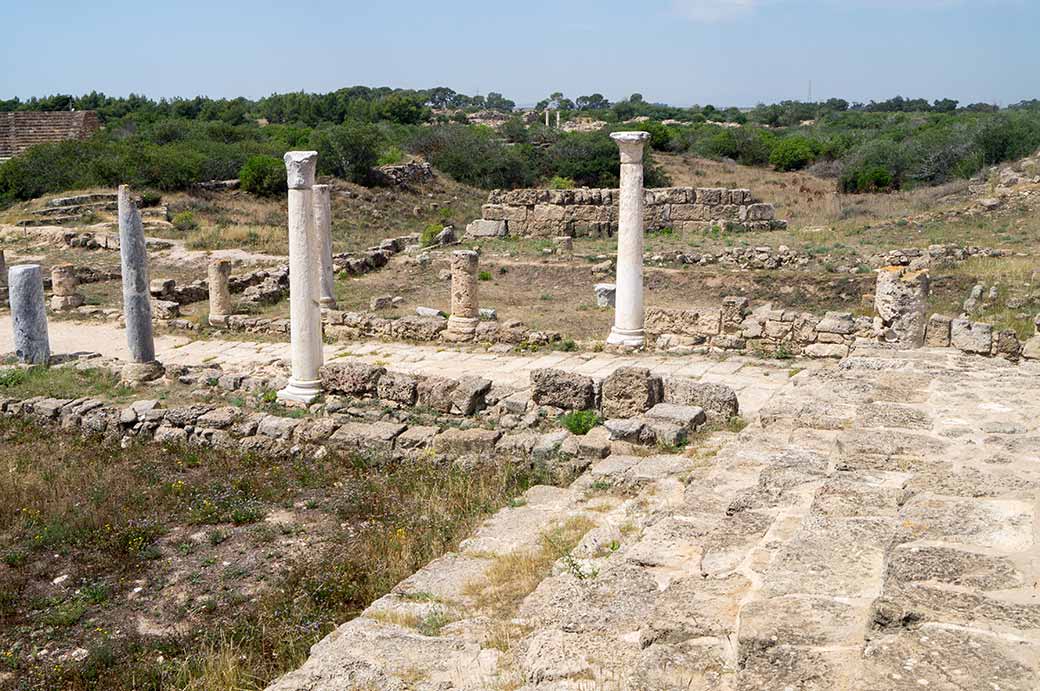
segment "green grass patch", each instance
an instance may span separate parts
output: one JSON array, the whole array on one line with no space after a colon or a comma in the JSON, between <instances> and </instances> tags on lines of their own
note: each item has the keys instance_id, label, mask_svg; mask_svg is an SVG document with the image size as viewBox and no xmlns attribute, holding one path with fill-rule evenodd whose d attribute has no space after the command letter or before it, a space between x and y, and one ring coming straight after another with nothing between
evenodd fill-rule
<instances>
[{"instance_id":1,"label":"green grass patch","mask_svg":"<svg viewBox=\"0 0 1040 691\"><path fill-rule=\"evenodd\" d=\"M582 411L571 411L561 416L558 420L559 424L574 434L579 436L587 434L590 430L600 424L602 420L597 411L593 410L584 410Z\"/></svg>"}]
</instances>

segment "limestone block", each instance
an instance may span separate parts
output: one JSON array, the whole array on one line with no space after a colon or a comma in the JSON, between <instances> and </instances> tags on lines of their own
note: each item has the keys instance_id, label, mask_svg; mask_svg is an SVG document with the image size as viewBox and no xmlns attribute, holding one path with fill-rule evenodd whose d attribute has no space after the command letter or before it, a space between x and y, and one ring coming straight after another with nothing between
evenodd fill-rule
<instances>
[{"instance_id":1,"label":"limestone block","mask_svg":"<svg viewBox=\"0 0 1040 691\"><path fill-rule=\"evenodd\" d=\"M333 447L343 449L353 449L384 454L393 452L395 439L406 430L406 426L402 424L389 422L363 423L350 422L343 425L329 438L329 442Z\"/></svg>"},{"instance_id":2,"label":"limestone block","mask_svg":"<svg viewBox=\"0 0 1040 691\"><path fill-rule=\"evenodd\" d=\"M482 206L482 218L487 220L496 221L523 222L527 220L528 212L527 207L521 206L511 206L500 204L486 204Z\"/></svg>"},{"instance_id":3,"label":"limestone block","mask_svg":"<svg viewBox=\"0 0 1040 691\"><path fill-rule=\"evenodd\" d=\"M739 213L739 220L744 221L769 221L775 219L775 209L772 204L762 203L757 204L752 204L741 207L742 209Z\"/></svg>"},{"instance_id":4,"label":"limestone block","mask_svg":"<svg viewBox=\"0 0 1040 691\"><path fill-rule=\"evenodd\" d=\"M76 294L79 281L76 276L72 264L62 264L51 267L52 295L63 297L72 296Z\"/></svg>"},{"instance_id":5,"label":"limestone block","mask_svg":"<svg viewBox=\"0 0 1040 691\"><path fill-rule=\"evenodd\" d=\"M925 341L925 345L932 347L949 347L951 340L951 326L952 318L944 315L934 314L929 319L926 328Z\"/></svg>"},{"instance_id":6,"label":"limestone block","mask_svg":"<svg viewBox=\"0 0 1040 691\"><path fill-rule=\"evenodd\" d=\"M415 404L417 397L418 378L412 374L388 371L379 378L376 385L377 398L410 406Z\"/></svg>"},{"instance_id":7,"label":"limestone block","mask_svg":"<svg viewBox=\"0 0 1040 691\"><path fill-rule=\"evenodd\" d=\"M467 225L465 233L465 238L505 237L508 233L507 224L505 220L495 220L477 219Z\"/></svg>"},{"instance_id":8,"label":"limestone block","mask_svg":"<svg viewBox=\"0 0 1040 691\"><path fill-rule=\"evenodd\" d=\"M722 313L721 309L711 309L698 315L696 322L695 335L700 335L708 337L717 335L721 332L722 322Z\"/></svg>"},{"instance_id":9,"label":"limestone block","mask_svg":"<svg viewBox=\"0 0 1040 691\"><path fill-rule=\"evenodd\" d=\"M722 204L722 198L724 190L720 188L697 188L695 192L698 205L715 206Z\"/></svg>"},{"instance_id":10,"label":"limestone block","mask_svg":"<svg viewBox=\"0 0 1040 691\"><path fill-rule=\"evenodd\" d=\"M319 372L324 388L329 391L338 394L359 397L376 395L378 382L386 372L385 368L360 362L332 363L322 366Z\"/></svg>"},{"instance_id":11,"label":"limestone block","mask_svg":"<svg viewBox=\"0 0 1040 691\"><path fill-rule=\"evenodd\" d=\"M1022 357L1032 360L1040 360L1040 334L1032 336L1023 346L1022 351Z\"/></svg>"},{"instance_id":12,"label":"limestone block","mask_svg":"<svg viewBox=\"0 0 1040 691\"><path fill-rule=\"evenodd\" d=\"M1018 340L1016 332L1012 330L1002 330L995 334L993 340L993 354L1004 358L1014 362L1018 361L1023 347L1021 342Z\"/></svg>"},{"instance_id":13,"label":"limestone block","mask_svg":"<svg viewBox=\"0 0 1040 691\"><path fill-rule=\"evenodd\" d=\"M652 375L649 369L637 367L623 367L616 370L604 380L601 390L601 407L605 416L609 418L629 418L641 415L656 405L662 399L663 389L660 378Z\"/></svg>"},{"instance_id":14,"label":"limestone block","mask_svg":"<svg viewBox=\"0 0 1040 691\"><path fill-rule=\"evenodd\" d=\"M536 204L533 208L528 216L528 221L536 223L555 222L559 222L565 219L565 210L559 206L544 204Z\"/></svg>"},{"instance_id":15,"label":"limestone block","mask_svg":"<svg viewBox=\"0 0 1040 691\"><path fill-rule=\"evenodd\" d=\"M951 323L951 346L965 352L989 355L991 350L993 338L992 325L988 324L975 322L965 319L954 319Z\"/></svg>"},{"instance_id":16,"label":"limestone block","mask_svg":"<svg viewBox=\"0 0 1040 691\"><path fill-rule=\"evenodd\" d=\"M843 344L813 343L804 347L802 351L804 355L814 358L843 358L848 356L849 352L849 346Z\"/></svg>"},{"instance_id":17,"label":"limestone block","mask_svg":"<svg viewBox=\"0 0 1040 691\"><path fill-rule=\"evenodd\" d=\"M913 270L899 266L891 266L880 269L877 274L875 297L875 313L879 321L879 338L885 342L907 348L920 347L924 342L926 326L926 310L930 284L927 270Z\"/></svg>"},{"instance_id":18,"label":"limestone block","mask_svg":"<svg viewBox=\"0 0 1040 691\"><path fill-rule=\"evenodd\" d=\"M738 205L747 205L753 202L751 191L748 189L729 189L730 200L729 204Z\"/></svg>"},{"instance_id":19,"label":"limestone block","mask_svg":"<svg viewBox=\"0 0 1040 691\"><path fill-rule=\"evenodd\" d=\"M433 440L433 448L439 453L451 455L458 455L479 453L490 454L494 452L496 443L502 435L500 431L475 428L466 430L451 428L437 435Z\"/></svg>"},{"instance_id":20,"label":"limestone block","mask_svg":"<svg viewBox=\"0 0 1040 691\"><path fill-rule=\"evenodd\" d=\"M712 213L710 208L700 203L695 204L674 204L669 207L669 214L670 218L673 222L696 221L706 222L712 219Z\"/></svg>"},{"instance_id":21,"label":"limestone block","mask_svg":"<svg viewBox=\"0 0 1040 691\"><path fill-rule=\"evenodd\" d=\"M688 406L669 403L658 403L646 413L647 420L651 421L655 420L669 422L678 426L685 431L692 432L705 423L707 418L703 409L696 406Z\"/></svg>"},{"instance_id":22,"label":"limestone block","mask_svg":"<svg viewBox=\"0 0 1040 691\"><path fill-rule=\"evenodd\" d=\"M823 318L816 326L816 331L834 334L849 335L853 334L855 330L855 322L852 314L848 312L836 312L828 311Z\"/></svg>"},{"instance_id":23,"label":"limestone block","mask_svg":"<svg viewBox=\"0 0 1040 691\"><path fill-rule=\"evenodd\" d=\"M556 369L545 368L532 370L530 377L532 388L532 398L536 404L551 406L568 410L587 410L596 408L596 386L591 377Z\"/></svg>"},{"instance_id":24,"label":"limestone block","mask_svg":"<svg viewBox=\"0 0 1040 691\"><path fill-rule=\"evenodd\" d=\"M664 378L664 401L680 405L701 407L705 412L710 423L723 423L739 414L739 403L736 393L731 387L721 384L699 382L690 378L672 376Z\"/></svg>"},{"instance_id":25,"label":"limestone block","mask_svg":"<svg viewBox=\"0 0 1040 691\"><path fill-rule=\"evenodd\" d=\"M727 296L722 299L721 318L721 330L727 332L733 332L739 330L744 319L749 310L749 302L748 298L741 296Z\"/></svg>"},{"instance_id":26,"label":"limestone block","mask_svg":"<svg viewBox=\"0 0 1040 691\"><path fill-rule=\"evenodd\" d=\"M596 299L597 306L602 308L613 307L615 304L616 290L616 285L612 283L597 283L593 288Z\"/></svg>"}]
</instances>

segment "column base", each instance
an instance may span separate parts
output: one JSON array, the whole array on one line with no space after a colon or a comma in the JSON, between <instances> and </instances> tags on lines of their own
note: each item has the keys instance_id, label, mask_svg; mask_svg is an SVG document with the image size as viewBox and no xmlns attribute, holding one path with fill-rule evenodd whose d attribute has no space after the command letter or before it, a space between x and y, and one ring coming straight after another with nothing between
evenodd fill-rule
<instances>
[{"instance_id":1,"label":"column base","mask_svg":"<svg viewBox=\"0 0 1040 691\"><path fill-rule=\"evenodd\" d=\"M320 307L323 309L336 310L337 308L337 304L334 298L328 297L324 297L319 300Z\"/></svg>"},{"instance_id":2,"label":"column base","mask_svg":"<svg viewBox=\"0 0 1040 691\"><path fill-rule=\"evenodd\" d=\"M469 341L474 339L477 327L480 322L479 318L471 318L452 316L448 319L447 329L442 334L443 339L447 341L458 342Z\"/></svg>"},{"instance_id":3,"label":"column base","mask_svg":"<svg viewBox=\"0 0 1040 691\"><path fill-rule=\"evenodd\" d=\"M298 381L290 378L287 386L283 389L277 392L276 396L278 400L309 404L322 394L321 380L303 381Z\"/></svg>"},{"instance_id":4,"label":"column base","mask_svg":"<svg viewBox=\"0 0 1040 691\"><path fill-rule=\"evenodd\" d=\"M611 345L620 346L628 348L641 348L645 346L645 331L642 329L630 330L613 327L607 339L606 344Z\"/></svg>"},{"instance_id":5,"label":"column base","mask_svg":"<svg viewBox=\"0 0 1040 691\"><path fill-rule=\"evenodd\" d=\"M210 326L217 327L226 328L228 324L228 319L229 315L212 315L212 314L208 316L208 322Z\"/></svg>"}]
</instances>

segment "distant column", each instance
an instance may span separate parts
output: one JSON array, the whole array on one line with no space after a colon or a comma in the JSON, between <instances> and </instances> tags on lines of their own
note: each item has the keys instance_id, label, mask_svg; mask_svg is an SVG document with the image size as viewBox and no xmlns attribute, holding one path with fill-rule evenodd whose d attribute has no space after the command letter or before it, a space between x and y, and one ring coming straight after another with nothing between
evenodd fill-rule
<instances>
[{"instance_id":1,"label":"distant column","mask_svg":"<svg viewBox=\"0 0 1040 691\"><path fill-rule=\"evenodd\" d=\"M556 128L559 129L560 127L561 118L559 110L558 112L557 110L555 114L556 122Z\"/></svg>"},{"instance_id":2,"label":"distant column","mask_svg":"<svg viewBox=\"0 0 1040 691\"><path fill-rule=\"evenodd\" d=\"M233 312L233 306L229 286L229 279L231 268L231 262L226 259L217 259L210 262L208 266L209 314L208 320L211 326L226 326L228 318Z\"/></svg>"},{"instance_id":3,"label":"distant column","mask_svg":"<svg viewBox=\"0 0 1040 691\"><path fill-rule=\"evenodd\" d=\"M279 400L309 403L321 393L319 370L323 360L319 278L317 269L319 254L314 226L313 197L317 151L289 151L284 157L287 171L289 255L291 359L291 374L287 387L277 393Z\"/></svg>"},{"instance_id":4,"label":"distant column","mask_svg":"<svg viewBox=\"0 0 1040 691\"><path fill-rule=\"evenodd\" d=\"M452 276L451 311L445 336L445 340L458 341L473 340L479 320L479 307L477 289L479 255L472 250L454 251L451 258L451 272Z\"/></svg>"},{"instance_id":5,"label":"distant column","mask_svg":"<svg viewBox=\"0 0 1040 691\"><path fill-rule=\"evenodd\" d=\"M27 364L48 365L50 357L50 351L42 273L39 265L19 265L11 268L8 275L9 293L9 300L12 316L15 352L19 361Z\"/></svg>"},{"instance_id":6,"label":"distant column","mask_svg":"<svg viewBox=\"0 0 1040 691\"><path fill-rule=\"evenodd\" d=\"M123 372L124 379L132 381L146 381L162 375L162 367L156 361L152 322L149 270L146 244L140 215L130 196L129 185L120 185L118 189L118 223L119 227L124 317L131 364Z\"/></svg>"},{"instance_id":7,"label":"distant column","mask_svg":"<svg viewBox=\"0 0 1040 691\"><path fill-rule=\"evenodd\" d=\"M332 259L331 214L330 185L324 184L314 184L313 189L313 207L315 230L318 240L320 275L320 295L319 302L322 308L336 309L334 289L334 269Z\"/></svg>"},{"instance_id":8,"label":"distant column","mask_svg":"<svg viewBox=\"0 0 1040 691\"><path fill-rule=\"evenodd\" d=\"M0 287L4 287L8 285L8 275L4 250L0 248Z\"/></svg>"},{"instance_id":9,"label":"distant column","mask_svg":"<svg viewBox=\"0 0 1040 691\"><path fill-rule=\"evenodd\" d=\"M545 116L545 126L548 127L550 126L550 113L549 109L546 109L544 114Z\"/></svg>"},{"instance_id":10,"label":"distant column","mask_svg":"<svg viewBox=\"0 0 1040 691\"><path fill-rule=\"evenodd\" d=\"M606 343L628 347L641 347L645 344L643 280L643 251L644 245L643 222L644 199L643 182L643 148L650 135L645 132L617 132L610 135L618 144L621 158L620 177L618 245L616 275L615 322Z\"/></svg>"}]
</instances>

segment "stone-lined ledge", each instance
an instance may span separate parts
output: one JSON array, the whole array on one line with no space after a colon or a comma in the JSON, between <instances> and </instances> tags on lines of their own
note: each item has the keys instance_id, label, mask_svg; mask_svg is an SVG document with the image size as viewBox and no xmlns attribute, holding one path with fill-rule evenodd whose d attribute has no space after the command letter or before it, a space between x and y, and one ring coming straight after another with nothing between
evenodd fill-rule
<instances>
[{"instance_id":1,"label":"stone-lined ledge","mask_svg":"<svg viewBox=\"0 0 1040 691\"><path fill-rule=\"evenodd\" d=\"M467 228L467 234L472 237L485 237L506 235L544 237L567 235L600 237L612 235L618 221L618 189L580 189L563 190L529 189L492 191L482 209L482 217ZM674 187L644 190L644 228L651 231L669 227L682 232L693 232L717 227L731 231L774 230L786 228L788 222L776 219L774 205L757 202L748 189Z\"/></svg>"},{"instance_id":2,"label":"stone-lined ledge","mask_svg":"<svg viewBox=\"0 0 1040 691\"><path fill-rule=\"evenodd\" d=\"M167 370L166 377L194 387L206 401L166 409L158 399L143 398L121 407L97 398L62 399L46 397L19 399L0 396L0 414L104 437L124 445L138 441L287 456L327 454L330 450L361 453L378 460L403 460L421 455L451 462L471 462L474 456L508 455L546 464L553 473L579 472L591 461L617 452L630 452L636 444L678 445L707 423L729 420L740 410L735 393L727 387L674 377L662 379L641 368L621 368L602 381L558 370L535 370L530 390L498 386L478 377L454 379L397 373L362 363L341 363L323 367L322 378L330 397L293 417L212 402L212 393L251 392L261 401L269 391L285 383L284 377L242 375L205 367L180 367ZM608 421L581 436L556 427L546 431L547 424L568 409L600 409ZM93 354L76 354L55 366L119 371L123 363ZM161 380L140 385L144 393L161 388Z\"/></svg>"}]
</instances>

